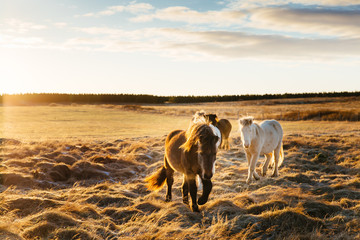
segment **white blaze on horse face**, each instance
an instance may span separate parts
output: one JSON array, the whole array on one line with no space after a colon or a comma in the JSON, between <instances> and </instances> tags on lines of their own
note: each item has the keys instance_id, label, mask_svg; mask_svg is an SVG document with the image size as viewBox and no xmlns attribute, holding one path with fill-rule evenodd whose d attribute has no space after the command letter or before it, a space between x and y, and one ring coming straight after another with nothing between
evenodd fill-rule
<instances>
[{"instance_id":1,"label":"white blaze on horse face","mask_svg":"<svg viewBox=\"0 0 360 240\"><path fill-rule=\"evenodd\" d=\"M221 133L219 129L211 124L208 125L211 127L211 128L215 136L217 136L219 138L216 144L216 149L218 149L221 143Z\"/></svg>"},{"instance_id":2,"label":"white blaze on horse face","mask_svg":"<svg viewBox=\"0 0 360 240\"><path fill-rule=\"evenodd\" d=\"M213 175L215 172L215 165L216 155L207 155L199 153L198 154L199 164L201 168L201 177L204 179L211 179Z\"/></svg>"},{"instance_id":3,"label":"white blaze on horse face","mask_svg":"<svg viewBox=\"0 0 360 240\"><path fill-rule=\"evenodd\" d=\"M215 162L214 160L212 171L213 176L215 173Z\"/></svg>"},{"instance_id":4,"label":"white blaze on horse face","mask_svg":"<svg viewBox=\"0 0 360 240\"><path fill-rule=\"evenodd\" d=\"M251 126L247 125L248 126L242 126L240 130L241 133L241 137L243 145L244 148L248 148L250 145L251 144L252 130Z\"/></svg>"}]
</instances>

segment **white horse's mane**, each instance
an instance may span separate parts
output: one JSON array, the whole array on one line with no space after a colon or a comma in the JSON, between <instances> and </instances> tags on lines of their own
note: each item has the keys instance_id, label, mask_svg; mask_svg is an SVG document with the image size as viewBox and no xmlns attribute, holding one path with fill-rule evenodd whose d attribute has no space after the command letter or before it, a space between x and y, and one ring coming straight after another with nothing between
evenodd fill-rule
<instances>
[{"instance_id":1,"label":"white horse's mane","mask_svg":"<svg viewBox=\"0 0 360 240\"><path fill-rule=\"evenodd\" d=\"M247 116L239 119L239 123L243 126L247 126L252 124L254 121L254 117L250 116Z\"/></svg>"},{"instance_id":2,"label":"white horse's mane","mask_svg":"<svg viewBox=\"0 0 360 240\"><path fill-rule=\"evenodd\" d=\"M193 115L192 122L197 123L203 123L207 124L208 123L205 117L206 113L204 110L199 110L201 111L198 111Z\"/></svg>"}]
</instances>

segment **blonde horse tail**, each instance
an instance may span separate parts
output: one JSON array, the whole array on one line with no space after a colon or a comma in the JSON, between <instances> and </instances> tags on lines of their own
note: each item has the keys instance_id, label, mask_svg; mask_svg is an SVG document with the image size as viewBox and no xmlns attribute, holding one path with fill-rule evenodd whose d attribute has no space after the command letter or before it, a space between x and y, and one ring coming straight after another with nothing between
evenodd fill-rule
<instances>
[{"instance_id":1,"label":"blonde horse tail","mask_svg":"<svg viewBox=\"0 0 360 240\"><path fill-rule=\"evenodd\" d=\"M145 180L147 183L147 188L150 190L157 190L161 189L164 184L167 177L165 166L162 166L158 171L145 179Z\"/></svg>"},{"instance_id":2,"label":"blonde horse tail","mask_svg":"<svg viewBox=\"0 0 360 240\"><path fill-rule=\"evenodd\" d=\"M281 145L279 157L278 167L280 167L282 165L284 158L283 145L281 142Z\"/></svg>"}]
</instances>

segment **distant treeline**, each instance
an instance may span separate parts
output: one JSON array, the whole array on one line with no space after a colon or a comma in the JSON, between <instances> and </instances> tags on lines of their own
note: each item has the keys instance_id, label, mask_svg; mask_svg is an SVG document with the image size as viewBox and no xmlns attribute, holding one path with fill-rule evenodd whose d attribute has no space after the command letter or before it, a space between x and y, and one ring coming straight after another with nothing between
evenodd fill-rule
<instances>
[{"instance_id":1,"label":"distant treeline","mask_svg":"<svg viewBox=\"0 0 360 240\"><path fill-rule=\"evenodd\" d=\"M254 94L240 95L208 96L160 96L141 94L60 94L56 93L12 94L6 94L0 95L0 104L13 105L31 105L56 103L61 104L70 104L74 103L81 104L111 104L134 103L150 104L173 103L189 103L212 102L221 102L234 101L253 100L276 99L299 98L330 97L343 97L360 96L360 92L323 92L321 93L295 93L273 94L256 95Z\"/></svg>"}]
</instances>

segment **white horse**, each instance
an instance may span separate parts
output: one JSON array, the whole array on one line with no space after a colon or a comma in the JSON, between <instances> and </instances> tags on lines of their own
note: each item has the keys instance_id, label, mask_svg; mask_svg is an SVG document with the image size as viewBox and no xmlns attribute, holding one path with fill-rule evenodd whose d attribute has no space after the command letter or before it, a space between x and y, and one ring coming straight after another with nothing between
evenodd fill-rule
<instances>
[{"instance_id":1,"label":"white horse","mask_svg":"<svg viewBox=\"0 0 360 240\"><path fill-rule=\"evenodd\" d=\"M261 179L255 170L256 164L260 155L265 155L266 159L262 167L262 175L265 176L268 168L269 164L274 162L272 177L278 177L278 168L282 163L284 158L283 151L282 141L283 137L283 130L279 122L275 120L268 120L264 121L259 124L253 121L253 117L247 117L239 119L241 137L246 156L248 163L248 175L246 183L251 183L252 179L252 175L257 180Z\"/></svg>"}]
</instances>

